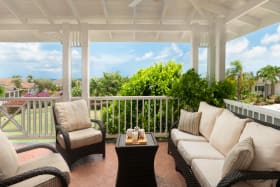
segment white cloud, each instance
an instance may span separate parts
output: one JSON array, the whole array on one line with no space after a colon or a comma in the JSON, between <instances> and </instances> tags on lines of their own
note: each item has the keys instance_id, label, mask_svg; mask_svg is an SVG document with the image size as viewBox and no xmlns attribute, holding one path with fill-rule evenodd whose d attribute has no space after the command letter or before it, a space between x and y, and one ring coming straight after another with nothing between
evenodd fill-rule
<instances>
[{"instance_id":1,"label":"white cloud","mask_svg":"<svg viewBox=\"0 0 280 187\"><path fill-rule=\"evenodd\" d=\"M183 51L180 49L179 48L175 43L172 43L171 46L172 50L174 51L177 56L183 56Z\"/></svg>"},{"instance_id":2,"label":"white cloud","mask_svg":"<svg viewBox=\"0 0 280 187\"><path fill-rule=\"evenodd\" d=\"M181 57L184 55L183 51L176 45L178 44L172 43L171 45L167 47L162 50L156 55L155 55L154 59L156 60L163 61L170 60L172 57L172 59L176 60L176 58Z\"/></svg>"},{"instance_id":3,"label":"white cloud","mask_svg":"<svg viewBox=\"0 0 280 187\"><path fill-rule=\"evenodd\" d=\"M245 57L250 58L254 58L259 57L265 54L267 50L266 47L260 46L256 46L254 47L251 49L250 49L244 53Z\"/></svg>"},{"instance_id":4,"label":"white cloud","mask_svg":"<svg viewBox=\"0 0 280 187\"><path fill-rule=\"evenodd\" d=\"M280 24L277 29L276 33L270 34L264 34L266 35L262 38L261 43L262 44L266 45L264 44L276 43L280 41Z\"/></svg>"},{"instance_id":5,"label":"white cloud","mask_svg":"<svg viewBox=\"0 0 280 187\"><path fill-rule=\"evenodd\" d=\"M134 56L135 55L129 54L120 54L116 55L108 54L98 54L100 55L95 55L90 57L90 60L94 63L98 63L99 66L100 64L107 65L113 65L122 64L127 62L133 60Z\"/></svg>"},{"instance_id":6,"label":"white cloud","mask_svg":"<svg viewBox=\"0 0 280 187\"><path fill-rule=\"evenodd\" d=\"M62 56L61 51L50 49L48 50L42 49L42 44L38 43L0 43L0 62L1 66L15 67L11 69L20 69L23 75L22 76L26 75L31 74L36 78L38 78L50 75L50 73L54 73L61 72L62 66L61 68ZM13 70L5 70L1 76L5 76L8 72L13 74ZM6 75L7 77L12 75Z\"/></svg>"},{"instance_id":7,"label":"white cloud","mask_svg":"<svg viewBox=\"0 0 280 187\"><path fill-rule=\"evenodd\" d=\"M280 44L277 44L270 47L270 48L272 56L276 57L280 57ZM280 65L280 62L279 63Z\"/></svg>"},{"instance_id":8,"label":"white cloud","mask_svg":"<svg viewBox=\"0 0 280 187\"><path fill-rule=\"evenodd\" d=\"M249 44L249 42L247 38L245 37L243 37L232 41L228 43L227 42L226 50L227 54L236 54L240 53L244 51L248 48Z\"/></svg>"},{"instance_id":9,"label":"white cloud","mask_svg":"<svg viewBox=\"0 0 280 187\"><path fill-rule=\"evenodd\" d=\"M136 57L136 61L141 61L151 59L154 55L155 54L151 51L147 52L142 56L140 57Z\"/></svg>"}]
</instances>

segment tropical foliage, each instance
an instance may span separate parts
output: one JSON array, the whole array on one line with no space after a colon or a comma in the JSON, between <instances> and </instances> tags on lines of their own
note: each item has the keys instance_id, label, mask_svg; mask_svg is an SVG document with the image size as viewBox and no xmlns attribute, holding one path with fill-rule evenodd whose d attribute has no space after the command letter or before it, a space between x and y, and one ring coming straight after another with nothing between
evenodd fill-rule
<instances>
[{"instance_id":1,"label":"tropical foliage","mask_svg":"<svg viewBox=\"0 0 280 187\"><path fill-rule=\"evenodd\" d=\"M185 73L181 77L178 82L174 82L173 87L171 92L171 96L178 98L181 102L181 106L178 108L184 108L190 110L197 111L200 101L205 101L213 105L221 107L224 106L223 99L227 98L232 99L234 96L235 90L234 85L228 80L210 83L207 79L200 77L192 68Z\"/></svg>"},{"instance_id":2,"label":"tropical foliage","mask_svg":"<svg viewBox=\"0 0 280 187\"><path fill-rule=\"evenodd\" d=\"M178 81L181 75L182 67L181 65L174 62L168 62L167 64L161 63L157 63L145 69L141 69L128 80L128 82L124 83L119 93L123 96L141 96L164 95L168 95L171 90L173 81ZM109 133L116 133L119 125L122 132L124 132L125 128L124 124L118 124L117 119L125 119L126 124L131 124L135 125L137 120L137 124L144 124L144 128L147 130L154 129L160 129L159 124L160 118L164 119L166 115L166 109L160 116L160 103L155 101L145 102L136 100L138 101L114 102L107 110L103 110L103 120L109 124L110 124ZM150 109L150 114L155 114L150 117L148 122L148 117L144 117L147 113L149 107ZM156 121L156 127L152 122L149 127L149 122L150 121ZM162 101L162 106L166 106L166 102ZM131 113L135 114L137 111L137 115L130 116ZM110 116L107 122L106 118L107 116ZM117 110L120 108L120 111ZM126 111L124 110L126 107Z\"/></svg>"},{"instance_id":3,"label":"tropical foliage","mask_svg":"<svg viewBox=\"0 0 280 187\"><path fill-rule=\"evenodd\" d=\"M120 91L122 84L129 80L128 79L127 77L122 77L120 73L120 72L109 73L104 72L103 75L103 77L99 78L92 78L90 81L90 95L93 96L113 96L118 95L119 90Z\"/></svg>"},{"instance_id":4,"label":"tropical foliage","mask_svg":"<svg viewBox=\"0 0 280 187\"><path fill-rule=\"evenodd\" d=\"M5 92L5 88L1 86L0 87L0 97L4 97Z\"/></svg>"},{"instance_id":5,"label":"tropical foliage","mask_svg":"<svg viewBox=\"0 0 280 187\"><path fill-rule=\"evenodd\" d=\"M274 95L274 87L275 83L279 80L280 74L280 67L268 65L262 68L257 72L257 76L258 78L262 78L263 82L265 82L270 81L271 85L271 95Z\"/></svg>"}]
</instances>

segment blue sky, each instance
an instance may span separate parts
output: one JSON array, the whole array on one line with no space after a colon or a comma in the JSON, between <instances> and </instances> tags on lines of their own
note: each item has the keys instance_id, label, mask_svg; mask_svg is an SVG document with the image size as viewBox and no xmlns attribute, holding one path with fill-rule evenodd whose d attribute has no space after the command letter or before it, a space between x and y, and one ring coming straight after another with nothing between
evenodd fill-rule
<instances>
[{"instance_id":1,"label":"blue sky","mask_svg":"<svg viewBox=\"0 0 280 187\"><path fill-rule=\"evenodd\" d=\"M190 68L190 43L135 43L90 43L90 77L98 77L102 76L103 72L113 72L118 71L125 76L130 76L138 70L149 66L156 62L167 62L172 60L182 64L185 71ZM25 77L30 74L37 78L52 78L54 79L62 77L62 47L60 43L0 43L0 77L10 77L14 75L18 75ZM261 68L268 64L280 66L280 23L278 23L241 37L231 41L227 42L226 59L226 69L231 61L236 60L241 60L245 71L254 73ZM81 57L81 51L77 48L72 48L72 76L75 78L81 78L81 67L80 63ZM201 48L200 53L199 72L202 76L206 76L206 66L207 51Z\"/></svg>"}]
</instances>

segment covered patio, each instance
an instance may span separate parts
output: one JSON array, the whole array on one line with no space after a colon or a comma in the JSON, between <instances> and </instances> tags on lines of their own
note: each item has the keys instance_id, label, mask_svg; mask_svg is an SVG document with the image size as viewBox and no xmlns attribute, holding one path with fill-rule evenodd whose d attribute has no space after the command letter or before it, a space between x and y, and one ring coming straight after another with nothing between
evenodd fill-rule
<instances>
[{"instance_id":1,"label":"covered patio","mask_svg":"<svg viewBox=\"0 0 280 187\"><path fill-rule=\"evenodd\" d=\"M225 76L225 64L226 42L275 23L280 22L280 2L276 0L238 0L234 1L218 0L110 0L23 0L0 0L0 42L58 42L62 44L63 96L56 98L26 98L26 111L24 120L36 119L36 115L32 116L31 105L38 103L38 110L41 114L38 120L33 120L31 124L26 124L27 128L41 129L43 123L51 113L44 107L51 106L57 101L66 101L78 99L71 96L71 48L76 47L81 48L82 84L82 98L93 103L96 109L96 101L102 100L103 104L108 106L108 101L135 100L151 102L155 100L163 101L171 99L164 96L154 97L137 97L133 98L115 97L91 97L89 90L89 42L191 42L191 67L198 71L199 63L199 48L207 48L207 76L209 80L223 80ZM93 186L91 180L96 181L93 177L99 167L103 169L105 178L101 178L96 186L114 186L116 171L110 169L118 167L113 143L107 143L106 150L111 156L103 160L98 157L90 157L77 164L72 173L73 181L69 186ZM159 186L185 186L184 178L174 169L174 162L167 152L167 142L159 142L160 147L155 163L157 179L162 181ZM54 137L53 122L49 126L50 132L41 132L34 134L28 132L23 136L30 137ZM232 102L226 101L228 108L242 112L243 108ZM155 132L151 128L151 132L157 133L157 137L168 137L168 131ZM32 157L32 155L22 155L22 161ZM266 113L274 118L279 114ZM12 99L1 98L1 103ZM9 120L13 121L13 116L9 116ZM47 152L40 152L40 154L47 154ZM163 121L173 117L169 116ZM161 107L162 112L166 109ZM0 126L2 129L6 124ZM104 181L109 184L104 185Z\"/></svg>"},{"instance_id":2,"label":"covered patio","mask_svg":"<svg viewBox=\"0 0 280 187\"><path fill-rule=\"evenodd\" d=\"M0 42L61 42L63 50L63 87L64 89L63 100L67 100L71 99L71 47L77 47L81 48L82 58L81 57L82 75L82 98L89 99L89 42L129 42L191 42L191 67L197 71L199 64L199 48L207 48L208 54L207 77L211 80L223 80L225 76L225 54L226 42L264 27L280 21L280 2L276 0L244 0L230 1L220 0L216 1L210 0L173 0L123 0L119 1L111 0L98 0L90 1L82 0L78 1L70 0L28 0L24 1L12 0L2 0L0 8Z\"/></svg>"}]
</instances>

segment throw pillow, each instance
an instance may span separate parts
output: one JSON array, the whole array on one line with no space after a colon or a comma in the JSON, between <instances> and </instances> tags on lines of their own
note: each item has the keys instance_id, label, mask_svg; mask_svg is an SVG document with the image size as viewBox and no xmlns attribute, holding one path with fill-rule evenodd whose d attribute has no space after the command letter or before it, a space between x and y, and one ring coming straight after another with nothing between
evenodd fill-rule
<instances>
[{"instance_id":1,"label":"throw pillow","mask_svg":"<svg viewBox=\"0 0 280 187\"><path fill-rule=\"evenodd\" d=\"M199 135L199 127L201 115L203 113L199 112L189 112L185 110L181 109L180 114L180 118L178 128L179 130L187 132L195 135Z\"/></svg>"},{"instance_id":2,"label":"throw pillow","mask_svg":"<svg viewBox=\"0 0 280 187\"><path fill-rule=\"evenodd\" d=\"M245 170L249 168L254 158L254 153L255 155L253 140L250 136L242 141L236 144L230 151L227 155L224 162L222 173L222 177L223 177L232 172L236 170Z\"/></svg>"}]
</instances>

